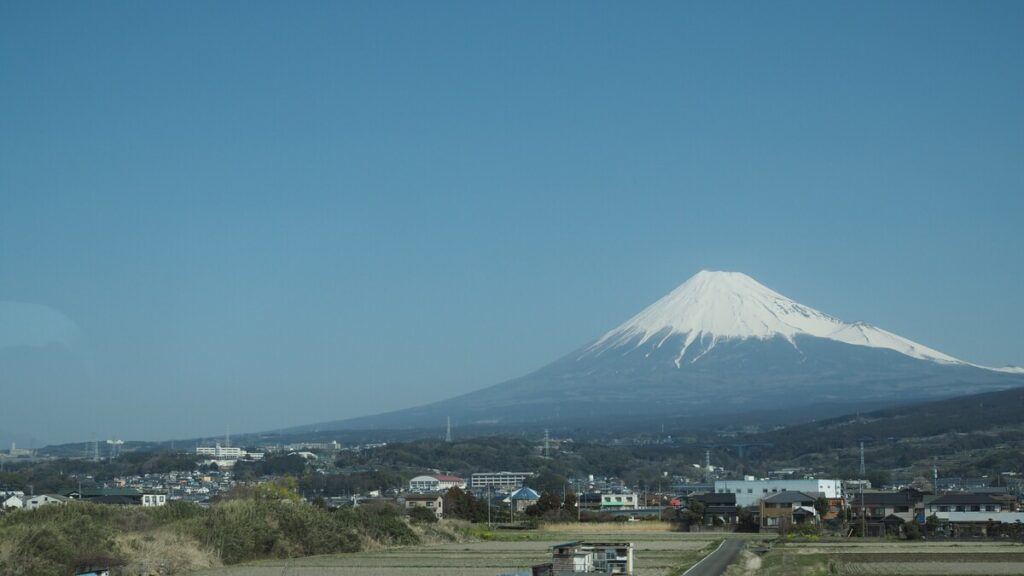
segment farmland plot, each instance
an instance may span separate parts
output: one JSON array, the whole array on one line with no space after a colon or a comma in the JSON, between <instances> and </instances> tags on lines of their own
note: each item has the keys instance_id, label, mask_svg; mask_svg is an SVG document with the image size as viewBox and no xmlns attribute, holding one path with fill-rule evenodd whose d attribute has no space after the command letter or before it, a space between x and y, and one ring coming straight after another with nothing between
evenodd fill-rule
<instances>
[{"instance_id":1,"label":"farmland plot","mask_svg":"<svg viewBox=\"0 0 1024 576\"><path fill-rule=\"evenodd\" d=\"M529 569L532 565L550 561L550 545L578 539L634 541L637 574L643 576L666 576L694 563L713 549L717 542L710 536L699 538L681 534L660 532L624 533L589 531L583 534L566 531L546 531L528 535L544 539L517 541L488 540L476 542L382 549L357 553L260 562L199 572L202 576L281 576L341 575L392 576L495 576Z\"/></svg>"},{"instance_id":2,"label":"farmland plot","mask_svg":"<svg viewBox=\"0 0 1024 576\"><path fill-rule=\"evenodd\" d=\"M756 570L749 570L741 573L751 576L804 575L825 573L854 576L966 576L1024 574L1024 546L1016 543L992 542L965 542L846 541L842 542L789 542L775 547Z\"/></svg>"}]
</instances>

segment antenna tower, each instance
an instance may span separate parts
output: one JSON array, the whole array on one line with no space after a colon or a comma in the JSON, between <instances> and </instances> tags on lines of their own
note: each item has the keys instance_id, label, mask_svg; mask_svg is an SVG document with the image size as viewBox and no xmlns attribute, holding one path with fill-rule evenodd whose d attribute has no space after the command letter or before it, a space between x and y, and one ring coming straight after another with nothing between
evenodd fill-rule
<instances>
[{"instance_id":1,"label":"antenna tower","mask_svg":"<svg viewBox=\"0 0 1024 576\"><path fill-rule=\"evenodd\" d=\"M860 443L860 461L859 472L862 480L866 473L865 470L864 447L864 443L862 440Z\"/></svg>"},{"instance_id":2,"label":"antenna tower","mask_svg":"<svg viewBox=\"0 0 1024 576\"><path fill-rule=\"evenodd\" d=\"M549 430L545 428L544 433L544 455L546 458L550 457L550 441Z\"/></svg>"},{"instance_id":3,"label":"antenna tower","mask_svg":"<svg viewBox=\"0 0 1024 576\"><path fill-rule=\"evenodd\" d=\"M445 442L449 442L448 443L452 442L451 421L450 416L448 416L447 419L447 426L446 431Z\"/></svg>"}]
</instances>

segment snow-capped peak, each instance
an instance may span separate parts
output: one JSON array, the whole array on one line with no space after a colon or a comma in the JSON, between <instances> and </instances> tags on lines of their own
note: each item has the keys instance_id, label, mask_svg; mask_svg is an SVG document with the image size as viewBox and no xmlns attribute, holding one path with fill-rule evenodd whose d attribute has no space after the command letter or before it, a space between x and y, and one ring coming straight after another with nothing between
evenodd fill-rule
<instances>
[{"instance_id":1,"label":"snow-capped peak","mask_svg":"<svg viewBox=\"0 0 1024 576\"><path fill-rule=\"evenodd\" d=\"M658 347L674 334L686 336L676 362L677 366L691 346L697 343L702 352L689 361L694 362L713 348L719 340L782 337L792 343L795 336L804 335L830 339L854 345L890 349L915 358L944 363L964 363L959 360L876 327L860 322L849 324L809 307L800 304L764 286L745 274L735 272L701 271L668 294L595 342L588 350L597 352L627 344L639 346L656 337Z\"/></svg>"}]
</instances>

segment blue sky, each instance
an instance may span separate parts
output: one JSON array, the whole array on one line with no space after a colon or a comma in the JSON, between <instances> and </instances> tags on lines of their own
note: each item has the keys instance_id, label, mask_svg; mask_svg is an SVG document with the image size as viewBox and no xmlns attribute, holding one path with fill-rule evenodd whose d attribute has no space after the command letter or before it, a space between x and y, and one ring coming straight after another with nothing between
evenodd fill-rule
<instances>
[{"instance_id":1,"label":"blue sky","mask_svg":"<svg viewBox=\"0 0 1024 576\"><path fill-rule=\"evenodd\" d=\"M990 365L1024 364L1024 226L1024 4L1016 2L699 3L519 2L100 3L6 2L0 3L0 301L45 307L62 334L47 350L2 349L0 436L43 443L87 437L166 438L277 428L405 407L475 389L533 370L610 329L702 268L743 271L793 299L850 321L862 319L962 359ZM28 328L8 325L9 338Z\"/></svg>"}]
</instances>

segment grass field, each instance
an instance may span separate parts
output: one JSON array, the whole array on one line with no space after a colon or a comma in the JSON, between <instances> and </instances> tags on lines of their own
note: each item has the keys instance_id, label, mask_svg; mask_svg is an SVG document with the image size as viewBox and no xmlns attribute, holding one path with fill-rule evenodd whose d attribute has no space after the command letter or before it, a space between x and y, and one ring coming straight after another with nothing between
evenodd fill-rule
<instances>
[{"instance_id":1,"label":"grass field","mask_svg":"<svg viewBox=\"0 0 1024 576\"><path fill-rule=\"evenodd\" d=\"M835 542L778 542L764 557L756 558L748 553L730 569L729 576L815 576L819 575L856 576L970 576L1024 574L1024 546L1016 543L981 542L839 541Z\"/></svg>"},{"instance_id":2,"label":"grass field","mask_svg":"<svg viewBox=\"0 0 1024 576\"><path fill-rule=\"evenodd\" d=\"M716 547L723 536L719 534L686 534L669 531L668 526L655 523L639 523L634 525L610 524L562 526L530 531L492 531L479 541L421 546L388 548L357 553L311 557L284 561L267 561L197 572L204 576L269 576L273 575L310 576L314 574L384 576L492 576L526 570L532 565L550 561L550 545L575 540L632 541L635 546L635 565L638 574L645 576L668 576L680 574Z\"/></svg>"}]
</instances>

